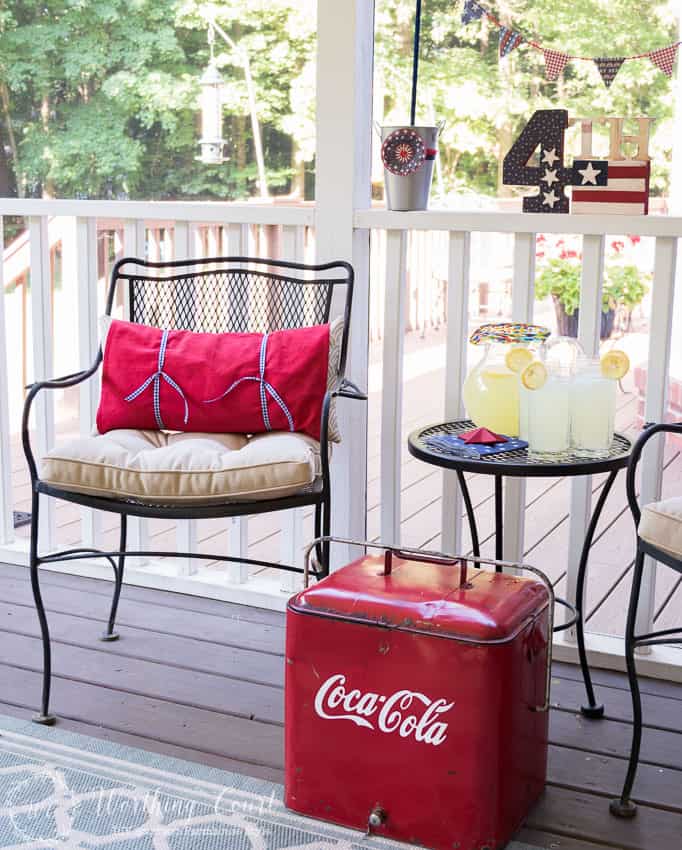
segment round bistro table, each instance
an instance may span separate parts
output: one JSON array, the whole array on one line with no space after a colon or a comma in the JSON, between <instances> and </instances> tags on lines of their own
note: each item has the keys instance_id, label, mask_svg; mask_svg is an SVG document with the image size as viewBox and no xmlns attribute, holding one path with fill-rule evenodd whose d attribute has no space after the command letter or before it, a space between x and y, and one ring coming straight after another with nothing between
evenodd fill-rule
<instances>
[{"instance_id":1,"label":"round bistro table","mask_svg":"<svg viewBox=\"0 0 682 850\"><path fill-rule=\"evenodd\" d=\"M474 557L480 557L480 545L475 515L464 473L470 472L494 476L495 528L495 558L502 561L503 545L503 480L505 476L522 478L539 477L572 477L608 473L589 522L581 552L577 580L575 606L577 612L576 631L580 663L588 701L581 709L585 716L595 718L603 716L604 707L596 702L585 650L583 613L584 590L589 554L596 527L605 503L619 470L627 466L632 446L631 441L621 434L615 434L608 455L602 458L584 458L567 451L553 460L540 460L529 456L527 449L515 449L487 456L473 457L430 444L427 438L448 435L457 435L475 427L471 420L456 420L417 429L408 436L408 448L411 455L429 464L452 470L456 473L467 515Z\"/></svg>"}]
</instances>

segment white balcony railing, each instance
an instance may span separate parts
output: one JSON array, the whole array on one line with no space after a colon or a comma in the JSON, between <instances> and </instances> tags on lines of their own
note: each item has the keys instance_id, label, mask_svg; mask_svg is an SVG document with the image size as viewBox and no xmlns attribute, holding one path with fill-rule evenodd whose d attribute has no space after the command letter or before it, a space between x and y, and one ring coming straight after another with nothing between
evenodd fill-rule
<instances>
[{"instance_id":1,"label":"white balcony railing","mask_svg":"<svg viewBox=\"0 0 682 850\"><path fill-rule=\"evenodd\" d=\"M438 395L437 414L455 418L463 413L460 390L467 367L467 339L471 315L472 267L477 270L494 243L482 239L481 234L507 234L502 249L510 277L511 317L520 322L533 320L536 234L577 234L582 240L582 286L579 337L587 351L597 350L606 237L609 233L651 237L653 262L648 344L648 373L644 419L659 420L665 416L672 336L673 298L678 237L682 236L682 219L665 217L619 218L436 211L403 214L374 209L354 213L355 235L371 234L370 280L357 286L351 349L352 378L371 390L369 432L376 451L368 451L368 468L354 472L369 493L369 535L386 541L438 545L449 552L468 547L456 482L447 474L428 479L429 492L419 508L442 533L406 532L412 482L416 479L405 455L405 433L416 424L428 424L429 406L402 394L413 376L416 359L430 376L429 391ZM113 256L124 254L170 257L247 254L313 261L317 212L313 206L18 200L0 199L0 217L26 217L28 228L27 253L31 284L5 294L5 284L0 292L0 561L26 562L26 533L12 528L12 511L26 506L28 480L18 442L21 383L89 365L98 345L97 323ZM302 543L313 535L309 516L300 513L251 520L168 523L139 520L135 525L136 549L152 538L156 549L218 551L300 560ZM129 581L281 607L292 584L279 574L168 561L132 564ZM36 444L42 452L68 433L91 431L97 400L97 387L85 385L79 398L43 394L34 425ZM553 556L552 571L558 587L570 597L574 592L579 553L597 481L577 480L571 483L566 540ZM114 521L67 505L48 509L41 533L41 551L82 539L85 545L115 534ZM511 480L505 494L505 557L518 560L528 550L532 529L524 529L527 502L523 481ZM664 446L653 446L643 462L642 495L647 501L659 495ZM411 342L406 355L406 329L438 328L445 328L436 354ZM659 613L654 569L650 569L642 605L643 627ZM599 580L603 597L622 583L626 563ZM365 321L369 322L373 356L366 374L358 374L357 364L367 363ZM617 657L620 643L592 643L595 649ZM61 272L56 271L53 244L60 238ZM347 489L336 494L337 506L353 498ZM93 575L104 574L100 566L87 564L82 568ZM661 662L680 671L673 653ZM423 359L442 356L442 364L433 367ZM12 258L11 276L16 277L18 259ZM619 511L625 512L621 487ZM482 511L488 496L481 490Z\"/></svg>"}]
</instances>

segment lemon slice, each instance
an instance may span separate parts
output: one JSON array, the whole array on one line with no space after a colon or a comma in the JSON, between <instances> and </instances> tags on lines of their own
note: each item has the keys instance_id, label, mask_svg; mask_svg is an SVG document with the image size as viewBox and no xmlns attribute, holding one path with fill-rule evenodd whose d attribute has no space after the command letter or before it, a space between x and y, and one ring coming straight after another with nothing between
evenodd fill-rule
<instances>
[{"instance_id":1,"label":"lemon slice","mask_svg":"<svg viewBox=\"0 0 682 850\"><path fill-rule=\"evenodd\" d=\"M626 375L630 368L630 362L626 353L620 350L614 349L604 354L601 358L601 372L604 377L616 380L620 379Z\"/></svg>"},{"instance_id":2,"label":"lemon slice","mask_svg":"<svg viewBox=\"0 0 682 850\"><path fill-rule=\"evenodd\" d=\"M525 347L519 346L510 349L505 356L505 363L508 369L519 374L533 361L533 354Z\"/></svg>"},{"instance_id":3,"label":"lemon slice","mask_svg":"<svg viewBox=\"0 0 682 850\"><path fill-rule=\"evenodd\" d=\"M548 375L545 365L540 360L534 360L524 368L521 374L521 381L526 388L530 390L536 390L542 387L546 382Z\"/></svg>"}]
</instances>

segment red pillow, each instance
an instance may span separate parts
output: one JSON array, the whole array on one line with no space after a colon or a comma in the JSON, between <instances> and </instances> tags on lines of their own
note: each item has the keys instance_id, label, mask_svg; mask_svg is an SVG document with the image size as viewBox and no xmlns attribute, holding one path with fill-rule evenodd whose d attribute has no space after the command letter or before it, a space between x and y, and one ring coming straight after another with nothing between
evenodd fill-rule
<instances>
[{"instance_id":1,"label":"red pillow","mask_svg":"<svg viewBox=\"0 0 682 850\"><path fill-rule=\"evenodd\" d=\"M100 403L97 415L97 428L100 433L122 428L225 433L259 433L272 430L303 432L319 440L321 408L326 390L329 352L329 325L275 331L268 334L246 333L213 334L161 329L113 319L106 336Z\"/></svg>"}]
</instances>

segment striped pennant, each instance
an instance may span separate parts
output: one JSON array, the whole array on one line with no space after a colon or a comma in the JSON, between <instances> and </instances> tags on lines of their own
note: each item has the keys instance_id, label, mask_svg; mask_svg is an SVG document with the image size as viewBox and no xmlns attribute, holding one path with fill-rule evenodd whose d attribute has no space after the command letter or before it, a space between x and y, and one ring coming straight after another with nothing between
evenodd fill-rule
<instances>
[{"instance_id":1,"label":"striped pennant","mask_svg":"<svg viewBox=\"0 0 682 850\"><path fill-rule=\"evenodd\" d=\"M501 58L508 55L524 41L523 37L519 34L504 26L501 26L499 33L499 54Z\"/></svg>"}]
</instances>

